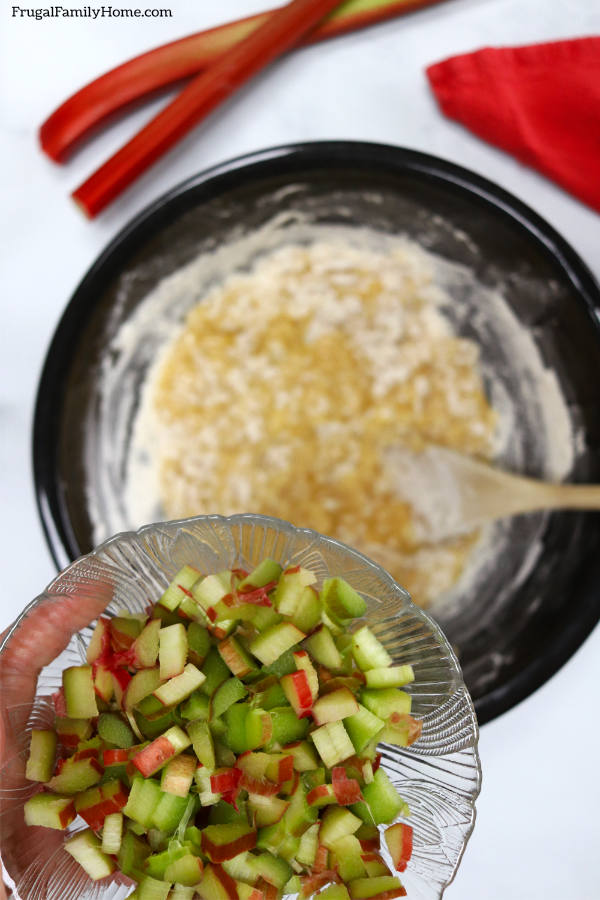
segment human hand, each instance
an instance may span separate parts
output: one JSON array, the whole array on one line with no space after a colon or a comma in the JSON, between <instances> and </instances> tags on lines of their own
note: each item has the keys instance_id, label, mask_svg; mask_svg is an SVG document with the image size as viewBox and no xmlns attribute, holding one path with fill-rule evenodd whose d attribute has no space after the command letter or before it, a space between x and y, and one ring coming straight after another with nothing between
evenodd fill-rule
<instances>
[{"instance_id":1,"label":"human hand","mask_svg":"<svg viewBox=\"0 0 600 900\"><path fill-rule=\"evenodd\" d=\"M0 848L5 869L14 881L19 895L28 900L43 900L50 892L50 884L60 878L62 850L64 833L44 828L25 826L21 804L40 787L25 779L25 764L27 743L26 727L32 711L39 675L43 667L52 662L67 646L73 634L97 618L112 598L112 589L107 585L97 585L94 596L67 594L47 598L31 611L8 640L0 657ZM51 727L54 718L49 702L39 714L49 720L39 727ZM6 900L6 888L0 885L0 900Z\"/></svg>"}]
</instances>

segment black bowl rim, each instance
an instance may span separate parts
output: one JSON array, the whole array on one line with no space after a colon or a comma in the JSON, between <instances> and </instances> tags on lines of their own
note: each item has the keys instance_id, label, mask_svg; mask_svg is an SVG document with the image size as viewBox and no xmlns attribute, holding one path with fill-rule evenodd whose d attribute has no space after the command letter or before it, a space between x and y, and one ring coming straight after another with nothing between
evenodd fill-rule
<instances>
[{"instance_id":1,"label":"black bowl rim","mask_svg":"<svg viewBox=\"0 0 600 900\"><path fill-rule=\"evenodd\" d=\"M52 557L59 570L81 555L55 477L56 455L60 408L68 371L69 349L88 317L98 293L94 287L122 258L177 211L186 195L193 193L201 200L216 196L225 188L272 174L282 162L290 170L339 164L373 167L394 174L413 173L421 178L450 186L516 222L560 267L587 311L600 341L600 288L590 270L569 243L545 220L512 194L482 176L452 162L429 154L397 146L357 141L317 141L282 145L242 155L218 164L187 179L169 190L134 217L109 243L89 269L73 293L56 328L48 350L40 377L34 413L32 448L36 500L44 534ZM600 619L600 590L594 603L581 610L565 627L543 657L533 660L512 678L474 702L480 725L492 720L529 696L557 672L587 638Z\"/></svg>"}]
</instances>

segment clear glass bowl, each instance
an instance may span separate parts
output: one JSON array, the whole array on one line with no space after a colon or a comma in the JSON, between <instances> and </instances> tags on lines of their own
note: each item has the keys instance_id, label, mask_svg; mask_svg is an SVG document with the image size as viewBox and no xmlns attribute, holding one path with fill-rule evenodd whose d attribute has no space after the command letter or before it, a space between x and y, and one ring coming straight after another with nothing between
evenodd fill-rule
<instances>
[{"instance_id":1,"label":"clear glass bowl","mask_svg":"<svg viewBox=\"0 0 600 900\"><path fill-rule=\"evenodd\" d=\"M17 900L123 900L133 889L127 879L93 882L62 848L65 833L24 826L22 806L38 788L23 778L31 727L51 727L54 717L51 695L60 687L63 668L83 663L95 620L101 612L142 612L150 600L156 600L177 570L187 562L208 573L235 566L251 568L267 555L287 566L301 564L313 570L320 580L332 574L342 575L363 595L368 605L366 621L396 661L414 665L415 680L411 687L414 715L423 719L422 736L408 749L381 744L382 764L411 808L410 823L414 828L414 854L402 879L411 900L438 900L453 878L474 824L476 798L480 789L481 770L477 749L478 729L473 706L454 653L438 626L412 603L407 593L380 567L352 549L332 539L273 518L249 514L229 517L207 516L144 527L140 531L118 535L66 568L22 613L0 646L3 748L0 776L0 850L6 878ZM69 833L84 827L78 818L69 829Z\"/></svg>"}]
</instances>

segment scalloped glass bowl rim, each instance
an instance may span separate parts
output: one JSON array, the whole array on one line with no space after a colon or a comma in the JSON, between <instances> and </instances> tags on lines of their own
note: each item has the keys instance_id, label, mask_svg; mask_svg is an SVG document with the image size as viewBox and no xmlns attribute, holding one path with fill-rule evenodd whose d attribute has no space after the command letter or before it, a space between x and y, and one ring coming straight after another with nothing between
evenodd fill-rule
<instances>
[{"instance_id":1,"label":"scalloped glass bowl rim","mask_svg":"<svg viewBox=\"0 0 600 900\"><path fill-rule=\"evenodd\" d=\"M176 530L192 522L210 521L234 525L239 522L255 522L282 531L303 535L324 543L350 555L388 584L391 588L401 596L408 609L427 622L439 643L443 645L460 677L463 682L459 661L440 627L435 620L414 603L406 590L394 580L387 570L359 551L342 542L309 528L298 527L284 520L260 514L245 513L228 516L211 514L148 524L136 530L119 532L100 544L88 554L84 554L73 561L56 575L43 591L24 608L7 631L0 643L0 654L29 612L52 593L52 586L74 569L85 559L97 557L112 546L135 537L142 537L154 531ZM468 701L473 705L470 695L467 690Z\"/></svg>"}]
</instances>

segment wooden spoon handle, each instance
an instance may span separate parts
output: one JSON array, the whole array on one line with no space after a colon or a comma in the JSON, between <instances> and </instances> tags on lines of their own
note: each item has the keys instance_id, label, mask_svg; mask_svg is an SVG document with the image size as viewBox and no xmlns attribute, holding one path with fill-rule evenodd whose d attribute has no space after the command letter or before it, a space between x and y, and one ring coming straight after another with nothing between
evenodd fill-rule
<instances>
[{"instance_id":1,"label":"wooden spoon handle","mask_svg":"<svg viewBox=\"0 0 600 900\"><path fill-rule=\"evenodd\" d=\"M528 507L530 509L546 509L557 508L565 509L600 510L600 485L559 484L555 485L546 484L542 486L537 484L537 494L541 505ZM534 502L534 493L530 493L530 499Z\"/></svg>"}]
</instances>

